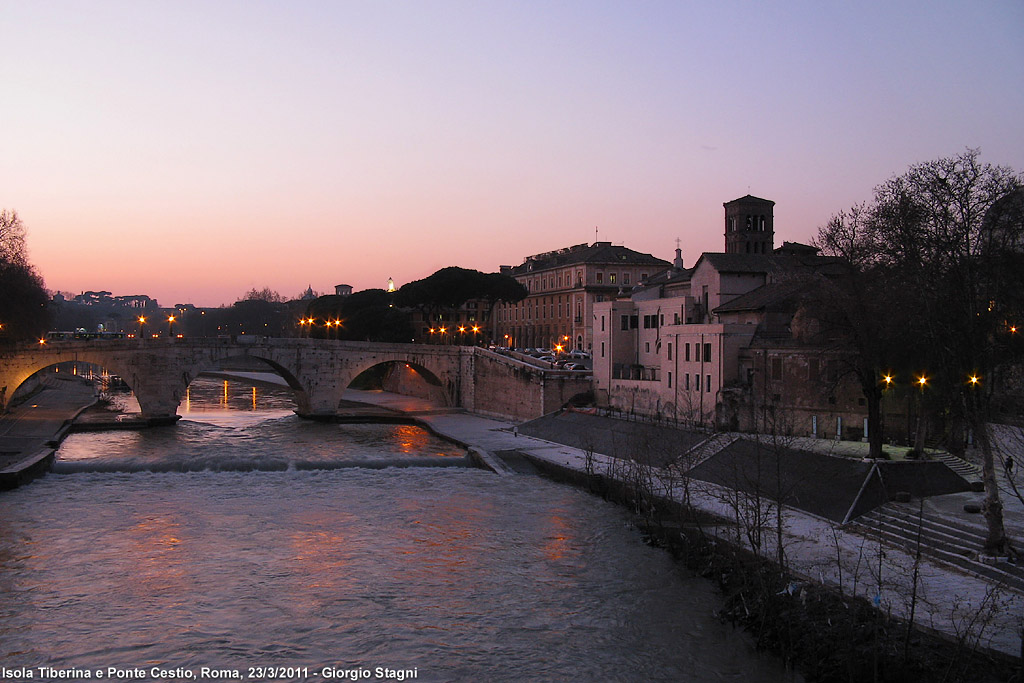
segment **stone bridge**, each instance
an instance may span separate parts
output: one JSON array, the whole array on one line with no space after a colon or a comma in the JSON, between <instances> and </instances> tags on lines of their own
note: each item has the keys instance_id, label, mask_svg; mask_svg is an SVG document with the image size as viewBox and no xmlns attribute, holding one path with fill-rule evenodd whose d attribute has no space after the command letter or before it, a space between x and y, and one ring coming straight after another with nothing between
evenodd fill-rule
<instances>
[{"instance_id":1,"label":"stone bridge","mask_svg":"<svg viewBox=\"0 0 1024 683\"><path fill-rule=\"evenodd\" d=\"M72 341L18 346L0 350L0 412L4 411L14 391L35 372L58 363L70 361L95 364L124 379L134 392L144 417L155 423L177 420L177 409L190 383L202 372L218 369L223 361L240 357L258 359L285 379L294 392L299 416L327 420L336 414L343 393L358 374L382 363L402 363L416 372L432 389L431 395L451 407L460 407L476 413L526 420L558 409L573 397L590 390L590 379L573 373L547 371L475 347L399 344L287 338L240 337L157 340L135 340Z\"/></svg>"}]
</instances>

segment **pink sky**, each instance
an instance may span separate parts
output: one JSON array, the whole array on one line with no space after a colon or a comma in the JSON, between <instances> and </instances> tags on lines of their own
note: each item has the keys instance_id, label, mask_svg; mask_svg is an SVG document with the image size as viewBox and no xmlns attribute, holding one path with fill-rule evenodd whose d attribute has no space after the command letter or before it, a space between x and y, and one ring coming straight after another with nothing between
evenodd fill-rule
<instances>
[{"instance_id":1,"label":"pink sky","mask_svg":"<svg viewBox=\"0 0 1024 683\"><path fill-rule=\"evenodd\" d=\"M870 197L873 187L911 164L979 147L984 161L1024 170L1024 6L1019 2L742 3L664 2L336 2L7 2L0 12L5 44L0 70L6 104L0 114L0 207L16 209L29 230L30 256L52 290L148 293L162 303L229 304L250 288L266 286L293 297L310 285L322 293L343 282L360 289L419 279L448 264L491 271L536 253L601 238L671 260L678 236L688 266L704 251L722 251L722 203L748 193L775 200L776 241L808 241L832 213Z\"/></svg>"}]
</instances>

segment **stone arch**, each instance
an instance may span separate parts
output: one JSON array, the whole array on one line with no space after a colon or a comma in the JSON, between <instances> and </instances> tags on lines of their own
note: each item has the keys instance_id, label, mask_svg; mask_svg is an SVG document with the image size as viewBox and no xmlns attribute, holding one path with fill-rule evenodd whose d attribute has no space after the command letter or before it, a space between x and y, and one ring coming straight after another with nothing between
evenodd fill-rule
<instances>
[{"instance_id":1,"label":"stone arch","mask_svg":"<svg viewBox=\"0 0 1024 683\"><path fill-rule=\"evenodd\" d=\"M396 357L394 358L376 358L356 365L357 370L352 374L342 389L347 389L361 375L370 370L383 367L387 368L383 381L385 390L426 399L448 408L454 404L453 398L441 376L429 368L413 360Z\"/></svg>"},{"instance_id":2,"label":"stone arch","mask_svg":"<svg viewBox=\"0 0 1024 683\"><path fill-rule=\"evenodd\" d=\"M184 397L189 385L203 372L214 370L224 361L236 358L253 358L261 361L282 378L293 391L297 412L309 412L309 399L307 389L293 371L257 348L255 349L228 349L231 353L221 353L199 358L181 370L179 375L180 385L172 391L179 406Z\"/></svg>"},{"instance_id":3,"label":"stone arch","mask_svg":"<svg viewBox=\"0 0 1024 683\"><path fill-rule=\"evenodd\" d=\"M130 373L131 365L127 362L123 363L113 355L95 350L77 350L65 352L61 349L33 349L27 353L19 354L3 365L0 375L0 413L6 412L11 398L23 384L39 371L66 362L86 363L99 366L122 378L134 390Z\"/></svg>"}]
</instances>

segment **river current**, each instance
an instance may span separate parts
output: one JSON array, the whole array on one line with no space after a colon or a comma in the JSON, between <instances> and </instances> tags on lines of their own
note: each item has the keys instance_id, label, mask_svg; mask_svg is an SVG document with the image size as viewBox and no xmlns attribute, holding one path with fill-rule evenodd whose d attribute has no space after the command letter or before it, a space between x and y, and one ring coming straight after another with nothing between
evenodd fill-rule
<instances>
[{"instance_id":1,"label":"river current","mask_svg":"<svg viewBox=\"0 0 1024 683\"><path fill-rule=\"evenodd\" d=\"M0 494L0 668L46 680L42 666L79 673L115 667L124 681L136 670L152 681L161 671L201 677L205 666L266 680L335 680L355 672L369 680L452 681L795 681L777 660L755 653L749 639L714 618L721 601L708 582L677 567L665 552L647 546L623 510L573 488L531 476L500 476L470 467L461 450L417 428L399 425L339 425L304 422L289 412L287 395L245 385L200 379L193 384L177 425L146 430L75 434L63 442L55 472L21 488Z\"/></svg>"}]
</instances>

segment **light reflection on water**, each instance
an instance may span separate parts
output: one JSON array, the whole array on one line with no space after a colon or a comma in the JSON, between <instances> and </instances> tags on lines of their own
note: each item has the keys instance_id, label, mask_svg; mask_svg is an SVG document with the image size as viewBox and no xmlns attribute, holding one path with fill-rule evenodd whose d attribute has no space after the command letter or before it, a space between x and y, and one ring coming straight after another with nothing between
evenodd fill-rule
<instances>
[{"instance_id":1,"label":"light reflection on water","mask_svg":"<svg viewBox=\"0 0 1024 683\"><path fill-rule=\"evenodd\" d=\"M678 569L664 552L646 547L622 510L577 490L534 477L496 475L471 468L289 469L282 471L227 471L216 462L276 458L284 462L460 459L433 453L437 446L428 434L388 425L339 426L308 423L268 407L265 419L242 427L222 424L224 415L201 423L189 417L172 428L74 435L60 452L63 463L93 461L74 474L52 475L0 496L0 666L82 666L241 667L268 665L419 668L418 681L791 681L778 662L758 656L747 639L713 619L720 602L707 583ZM142 467L131 473L99 471L98 462L156 463L160 458L180 464L206 458L206 469Z\"/></svg>"}]
</instances>

